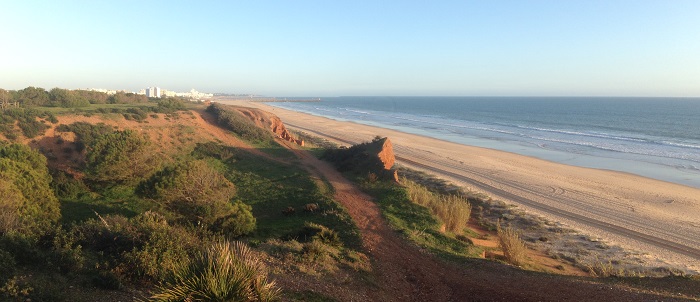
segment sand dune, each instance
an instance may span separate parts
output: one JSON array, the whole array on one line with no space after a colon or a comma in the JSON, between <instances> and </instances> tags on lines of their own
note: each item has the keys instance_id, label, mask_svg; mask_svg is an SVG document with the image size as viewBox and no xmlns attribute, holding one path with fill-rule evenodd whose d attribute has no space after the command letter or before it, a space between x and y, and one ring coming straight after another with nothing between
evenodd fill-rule
<instances>
[{"instance_id":1,"label":"sand dune","mask_svg":"<svg viewBox=\"0 0 700 302\"><path fill-rule=\"evenodd\" d=\"M673 264L683 265L695 270L700 270L700 189L693 188L618 172L569 166L506 152L462 145L421 136L349 122L342 122L273 107L260 103L247 103L239 101L221 101L225 103L262 108L278 115L289 128L314 133L342 143L356 143L370 140L377 135L390 137L394 145L398 163L431 173L472 190L483 192L493 197L519 206L532 212L562 223L589 235L626 248L648 253L650 258L659 258Z\"/></svg>"}]
</instances>

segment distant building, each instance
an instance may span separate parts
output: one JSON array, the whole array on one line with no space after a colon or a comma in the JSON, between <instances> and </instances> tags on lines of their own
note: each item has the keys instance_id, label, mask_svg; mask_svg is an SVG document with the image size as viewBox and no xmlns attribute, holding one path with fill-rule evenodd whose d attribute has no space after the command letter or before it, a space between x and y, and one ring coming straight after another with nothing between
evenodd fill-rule
<instances>
[{"instance_id":1,"label":"distant building","mask_svg":"<svg viewBox=\"0 0 700 302\"><path fill-rule=\"evenodd\" d=\"M161 96L161 89L158 87L150 87L146 89L146 96L150 98L160 98Z\"/></svg>"}]
</instances>

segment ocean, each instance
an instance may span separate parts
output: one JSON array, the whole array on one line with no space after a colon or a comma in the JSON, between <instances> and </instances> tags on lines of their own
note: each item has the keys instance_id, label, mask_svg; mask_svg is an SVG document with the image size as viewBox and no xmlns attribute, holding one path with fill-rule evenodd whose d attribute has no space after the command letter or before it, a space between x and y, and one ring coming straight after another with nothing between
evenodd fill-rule
<instances>
[{"instance_id":1,"label":"ocean","mask_svg":"<svg viewBox=\"0 0 700 302\"><path fill-rule=\"evenodd\" d=\"M269 105L345 121L352 121L450 141L457 143L506 151L571 165L619 171L700 188L700 98L629 98L585 97L334 97L321 99L317 102L276 102Z\"/></svg>"}]
</instances>

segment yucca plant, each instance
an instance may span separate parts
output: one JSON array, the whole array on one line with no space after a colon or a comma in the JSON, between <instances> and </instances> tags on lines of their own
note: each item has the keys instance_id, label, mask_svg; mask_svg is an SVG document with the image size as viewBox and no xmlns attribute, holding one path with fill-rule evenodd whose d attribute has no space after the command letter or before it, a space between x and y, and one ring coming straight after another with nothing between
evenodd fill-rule
<instances>
[{"instance_id":1,"label":"yucca plant","mask_svg":"<svg viewBox=\"0 0 700 302\"><path fill-rule=\"evenodd\" d=\"M240 242L229 243L228 241L221 241L213 244L200 253L193 260L185 261L173 272L173 276L167 281L158 286L155 294L151 296L150 301L271 301L276 300L280 292L274 282L267 280L264 266L259 257L244 244Z\"/></svg>"}]
</instances>

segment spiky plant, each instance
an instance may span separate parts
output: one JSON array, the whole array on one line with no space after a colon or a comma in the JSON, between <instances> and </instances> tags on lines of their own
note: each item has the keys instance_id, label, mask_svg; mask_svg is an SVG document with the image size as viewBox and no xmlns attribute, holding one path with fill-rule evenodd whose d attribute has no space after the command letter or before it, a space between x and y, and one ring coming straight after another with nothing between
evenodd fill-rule
<instances>
[{"instance_id":1,"label":"spiky plant","mask_svg":"<svg viewBox=\"0 0 700 302\"><path fill-rule=\"evenodd\" d=\"M226 241L221 241L212 244L190 261L184 261L173 273L172 278L158 286L155 294L151 296L150 301L271 301L276 300L280 292L273 281L267 281L264 265L258 256L253 253L244 243L238 242L230 243Z\"/></svg>"}]
</instances>

